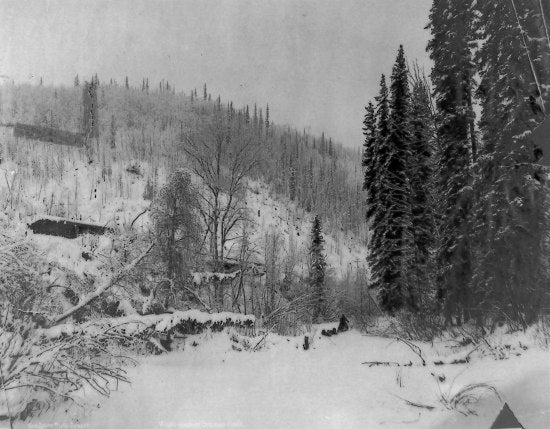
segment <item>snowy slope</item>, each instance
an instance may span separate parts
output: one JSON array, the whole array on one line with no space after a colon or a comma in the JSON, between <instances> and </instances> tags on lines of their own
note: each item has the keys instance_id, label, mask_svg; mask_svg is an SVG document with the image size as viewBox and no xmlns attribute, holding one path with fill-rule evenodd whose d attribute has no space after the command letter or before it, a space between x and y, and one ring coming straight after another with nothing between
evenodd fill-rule
<instances>
[{"instance_id":1,"label":"snowy slope","mask_svg":"<svg viewBox=\"0 0 550 429\"><path fill-rule=\"evenodd\" d=\"M97 254L107 254L113 240L82 238L71 240L47 236L33 235L25 226L38 218L49 216L59 216L102 224L120 231L129 226L138 214L144 211L151 203L143 197L147 181L156 178L160 187L166 180L167 172L162 168L155 169L146 162L138 162L134 160L105 160L100 163L89 164L85 151L81 149L19 139L15 141L8 128L0 127L0 141L3 153L8 155L0 165L0 201L4 201L10 217L16 221L16 233L20 235L27 234L31 241L51 259L78 273L98 274L96 262L82 260L81 253L93 251ZM291 241L295 247L300 258L297 269L304 277L307 273L307 252L313 215L298 208L292 201L272 195L268 186L263 182L250 180L247 188L246 203L252 223L252 240L256 248L258 262L263 263L266 233L277 231L284 241L283 254ZM343 278L348 271L365 261L366 249L355 240L341 232L333 236L324 231L328 268L336 278ZM148 229L149 217L146 212L132 225L138 232ZM134 165L139 174L129 171ZM227 253L231 256L231 248Z\"/></svg>"},{"instance_id":2,"label":"snowy slope","mask_svg":"<svg viewBox=\"0 0 550 429\"><path fill-rule=\"evenodd\" d=\"M274 198L266 184L258 181L250 181L247 194L247 206L254 221L255 228L253 238L255 242L263 242L266 232L278 231L282 236L287 248L291 239L295 244L302 257L299 268L304 276L307 272L307 261L305 257L309 244L313 217L314 213L308 213L289 200ZM340 232L335 236L323 231L328 268L333 275L339 279L343 278L348 270L356 268L356 264L364 265L366 258L366 247L361 245L357 240Z\"/></svg>"}]
</instances>

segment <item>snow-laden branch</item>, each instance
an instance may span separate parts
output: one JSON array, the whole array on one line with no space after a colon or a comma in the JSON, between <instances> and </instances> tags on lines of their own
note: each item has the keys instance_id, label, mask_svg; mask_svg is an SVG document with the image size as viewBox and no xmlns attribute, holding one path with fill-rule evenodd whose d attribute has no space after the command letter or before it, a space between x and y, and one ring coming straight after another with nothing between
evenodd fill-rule
<instances>
[{"instance_id":1,"label":"snow-laden branch","mask_svg":"<svg viewBox=\"0 0 550 429\"><path fill-rule=\"evenodd\" d=\"M40 336L52 340L61 337L69 337L84 333L89 336L104 335L108 333L112 335L119 333L128 336L138 335L148 329L161 333L168 332L183 322L192 322L209 327L215 324L232 324L245 326L249 325L253 326L255 322L255 316L231 312L209 313L195 309L183 311L176 311L172 313L140 315L136 314L122 317L104 318L77 324L67 323L40 330Z\"/></svg>"},{"instance_id":2,"label":"snow-laden branch","mask_svg":"<svg viewBox=\"0 0 550 429\"><path fill-rule=\"evenodd\" d=\"M58 324L69 317L76 312L81 309L100 296L126 276L148 255L154 246L153 242L147 249L147 250L140 255L129 264L124 267L108 280L101 285L94 291L82 298L79 303L55 318L52 324Z\"/></svg>"}]
</instances>

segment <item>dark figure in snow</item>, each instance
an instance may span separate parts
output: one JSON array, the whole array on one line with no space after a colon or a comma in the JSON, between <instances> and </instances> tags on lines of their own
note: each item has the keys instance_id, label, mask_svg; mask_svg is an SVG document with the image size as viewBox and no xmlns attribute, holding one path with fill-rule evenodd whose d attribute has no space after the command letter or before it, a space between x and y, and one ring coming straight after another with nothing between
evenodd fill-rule
<instances>
[{"instance_id":1,"label":"dark figure in snow","mask_svg":"<svg viewBox=\"0 0 550 429\"><path fill-rule=\"evenodd\" d=\"M340 319L338 328L338 332L343 332L348 330L349 328L349 321L343 313Z\"/></svg>"}]
</instances>

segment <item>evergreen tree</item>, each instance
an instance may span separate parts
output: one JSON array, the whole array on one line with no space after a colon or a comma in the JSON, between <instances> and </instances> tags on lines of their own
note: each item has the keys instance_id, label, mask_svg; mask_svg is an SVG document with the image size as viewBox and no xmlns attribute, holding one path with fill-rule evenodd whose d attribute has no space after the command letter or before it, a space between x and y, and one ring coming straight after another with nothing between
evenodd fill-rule
<instances>
[{"instance_id":1,"label":"evergreen tree","mask_svg":"<svg viewBox=\"0 0 550 429\"><path fill-rule=\"evenodd\" d=\"M125 79L125 88L128 89L129 89L129 83L128 76L126 76Z\"/></svg>"},{"instance_id":2,"label":"evergreen tree","mask_svg":"<svg viewBox=\"0 0 550 429\"><path fill-rule=\"evenodd\" d=\"M289 184L289 188L290 200L293 201L295 200L296 192L296 172L294 168L291 168L290 171Z\"/></svg>"},{"instance_id":3,"label":"evergreen tree","mask_svg":"<svg viewBox=\"0 0 550 429\"><path fill-rule=\"evenodd\" d=\"M533 144L529 133L540 119L530 106L530 97L538 97L542 104L548 102L547 93L539 92L540 82L548 82L548 72L538 66L550 58L550 48L541 43L536 50L524 33L535 20L534 16L541 11L531 0L516 0L502 3L483 2L475 6L483 17L481 32L485 42L479 52L480 76L481 127L484 143L480 165L480 173L475 183L477 198L475 216L475 260L473 283L479 316L495 309L498 317L503 314L526 325L532 322L545 304L548 288L548 208L543 184L534 178Z\"/></svg>"},{"instance_id":4,"label":"evergreen tree","mask_svg":"<svg viewBox=\"0 0 550 429\"><path fill-rule=\"evenodd\" d=\"M203 89L203 100L206 101L207 99L207 87L205 82Z\"/></svg>"},{"instance_id":5,"label":"evergreen tree","mask_svg":"<svg viewBox=\"0 0 550 429\"><path fill-rule=\"evenodd\" d=\"M265 122L266 136L270 135L269 134L270 122L269 110L269 106L267 103L266 108L266 115Z\"/></svg>"},{"instance_id":6,"label":"evergreen tree","mask_svg":"<svg viewBox=\"0 0 550 429\"><path fill-rule=\"evenodd\" d=\"M377 162L378 149L377 145L378 139L377 133L376 112L373 104L370 101L366 108L365 117L363 123L363 133L365 137L365 141L363 147L362 165L364 169L364 175L363 188L367 193L367 220L373 219L374 211L380 206L378 204L376 190L376 180L381 173L380 166Z\"/></svg>"},{"instance_id":7,"label":"evergreen tree","mask_svg":"<svg viewBox=\"0 0 550 429\"><path fill-rule=\"evenodd\" d=\"M113 150L116 146L116 138L117 130L115 117L113 114L111 118L110 131L110 145Z\"/></svg>"},{"instance_id":8,"label":"evergreen tree","mask_svg":"<svg viewBox=\"0 0 550 429\"><path fill-rule=\"evenodd\" d=\"M376 98L376 125L367 131L369 139L366 143L364 162L365 169L364 188L367 192L367 219L372 233L368 245L368 255L367 259L371 270L371 287L380 290L383 284L384 271L385 239L384 223L386 212L386 200L384 196L387 189L386 165L388 157L389 115L388 89L386 83L386 78L382 74L379 94Z\"/></svg>"},{"instance_id":9,"label":"evergreen tree","mask_svg":"<svg viewBox=\"0 0 550 429\"><path fill-rule=\"evenodd\" d=\"M309 248L309 282L315 302L314 307L313 320L319 322L321 319L325 310L326 297L325 294L325 276L326 264L324 244L324 238L322 234L321 222L317 214L313 221L311 233L311 240Z\"/></svg>"},{"instance_id":10,"label":"evergreen tree","mask_svg":"<svg viewBox=\"0 0 550 429\"><path fill-rule=\"evenodd\" d=\"M252 121L254 129L257 129L258 125L257 107L255 103L254 107L253 122Z\"/></svg>"},{"instance_id":11,"label":"evergreen tree","mask_svg":"<svg viewBox=\"0 0 550 429\"><path fill-rule=\"evenodd\" d=\"M382 307L391 313L407 304L409 308L416 308L416 295L412 285L408 283L406 270L408 261L410 257L410 239L409 235L411 230L410 199L410 191L407 173L409 165L411 137L410 132L410 93L408 79L408 72L403 47L400 46L391 77L389 131L387 142L388 151L387 160L384 167L386 171L385 183L381 186L381 196L385 202L384 206L385 210L382 226L383 230L383 249L384 254L382 259L383 269L381 280L380 298Z\"/></svg>"},{"instance_id":12,"label":"evergreen tree","mask_svg":"<svg viewBox=\"0 0 550 429\"><path fill-rule=\"evenodd\" d=\"M79 87L80 85L78 73L75 77L74 82L74 87Z\"/></svg>"},{"instance_id":13,"label":"evergreen tree","mask_svg":"<svg viewBox=\"0 0 550 429\"><path fill-rule=\"evenodd\" d=\"M471 97L474 73L470 47L474 37L473 28L474 15L471 6L471 0L460 2L449 0L434 0L430 15L430 27L432 38L427 46L434 64L431 77L435 92L438 125L437 134L441 151L437 154L439 179L438 187L441 210L439 230L441 239L437 251L438 295L444 302L446 321L451 323L453 315L457 317L457 323L461 322L471 298L468 289L472 273L472 263L469 221L471 214L472 197L471 188L471 155L476 155L475 134L472 127L473 117Z\"/></svg>"}]
</instances>

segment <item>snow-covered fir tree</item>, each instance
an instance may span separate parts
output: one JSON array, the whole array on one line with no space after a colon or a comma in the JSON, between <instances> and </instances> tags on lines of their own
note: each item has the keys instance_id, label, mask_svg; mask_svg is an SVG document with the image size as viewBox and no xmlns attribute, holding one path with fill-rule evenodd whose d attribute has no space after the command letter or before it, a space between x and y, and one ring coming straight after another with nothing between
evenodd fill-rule
<instances>
[{"instance_id":1,"label":"snow-covered fir tree","mask_svg":"<svg viewBox=\"0 0 550 429\"><path fill-rule=\"evenodd\" d=\"M475 229L476 248L473 284L482 315L497 317L503 314L525 325L533 321L543 305L548 283L547 262L549 258L547 192L542 181L535 178L534 149L529 133L541 121L540 112L532 108L533 98L542 110L549 99L539 82L548 82L548 71L539 66L549 60L550 47L540 43L535 50L524 32L534 27L527 18L540 12L538 4L525 0L501 3L484 2L477 4L477 10L484 18L480 30L485 41L479 53L480 79L479 95L482 109L481 126L484 142L479 164L480 172L475 184L478 200L476 206Z\"/></svg>"},{"instance_id":2,"label":"snow-covered fir tree","mask_svg":"<svg viewBox=\"0 0 550 429\"><path fill-rule=\"evenodd\" d=\"M382 260L384 267L381 281L380 298L383 308L391 312L399 309L405 305L411 308L416 308L416 299L412 284L408 283L406 269L410 255L411 236L410 185L407 175L410 159L411 134L410 129L410 92L408 78L408 72L403 47L400 46L395 64L392 71L390 91L390 100L389 133L386 144L388 149L387 160L384 166L386 176L385 183L381 185L381 197L384 202L384 215L383 222L376 227L383 228L383 237L384 254Z\"/></svg>"},{"instance_id":3,"label":"snow-covered fir tree","mask_svg":"<svg viewBox=\"0 0 550 429\"><path fill-rule=\"evenodd\" d=\"M370 101L367 106L363 123L363 133L365 137L363 148L362 165L364 169L364 177L363 188L367 194L367 220L372 217L377 207L376 180L378 175L380 174L378 160L377 156L378 152L377 142L378 138L376 131L376 112L373 104Z\"/></svg>"},{"instance_id":4,"label":"snow-covered fir tree","mask_svg":"<svg viewBox=\"0 0 550 429\"><path fill-rule=\"evenodd\" d=\"M474 39L473 28L473 13L471 9L471 1L458 2L450 0L435 0L430 13L430 28L432 37L428 45L430 56L435 63L430 76L434 87L438 121L437 136L441 152L437 156L439 164L438 192L441 209L439 218L440 240L437 251L438 287L438 295L444 302L445 313L448 321L454 316L461 319L469 301L468 285L471 279L472 263L469 224L472 200L470 171L472 155L476 150L475 134L473 128L472 92L474 69L470 47Z\"/></svg>"},{"instance_id":5,"label":"snow-covered fir tree","mask_svg":"<svg viewBox=\"0 0 550 429\"><path fill-rule=\"evenodd\" d=\"M325 279L325 273L327 264L324 245L325 241L322 232L321 222L317 214L313 220L311 232L311 240L309 248L309 282L312 294L315 302L314 307L313 320L318 322L322 318L326 304Z\"/></svg>"},{"instance_id":6,"label":"snow-covered fir tree","mask_svg":"<svg viewBox=\"0 0 550 429\"><path fill-rule=\"evenodd\" d=\"M386 172L385 166L388 155L387 139L389 134L389 111L388 92L385 75L382 75L379 94L376 98L376 129L372 130L376 137L368 145L369 150L365 152L365 179L363 187L367 190L367 218L371 231L371 235L368 245L368 261L371 271L371 287L378 289L382 285L384 270L385 269L383 260L384 250L384 240L385 236L383 226L386 211L384 195L387 181L385 176Z\"/></svg>"}]
</instances>

